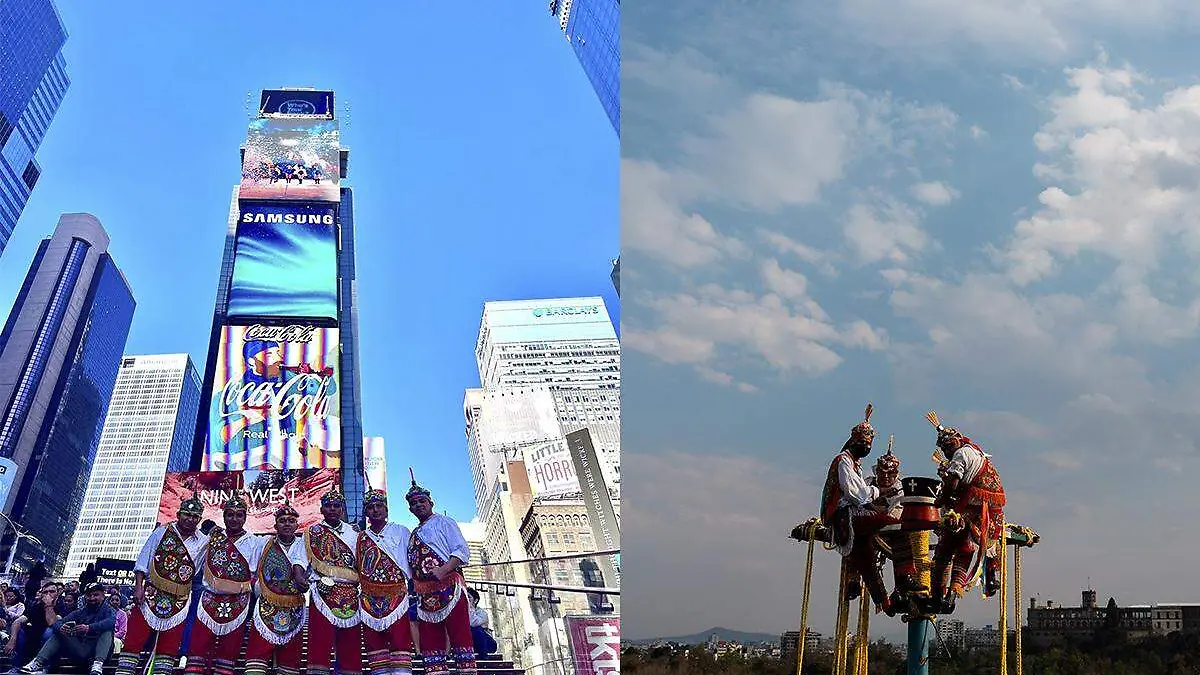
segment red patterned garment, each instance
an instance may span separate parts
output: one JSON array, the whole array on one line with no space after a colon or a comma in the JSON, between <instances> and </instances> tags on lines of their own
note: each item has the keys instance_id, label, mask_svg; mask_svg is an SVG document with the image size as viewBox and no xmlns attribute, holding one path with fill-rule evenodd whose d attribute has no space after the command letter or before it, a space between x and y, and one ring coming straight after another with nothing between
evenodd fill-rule
<instances>
[{"instance_id":1,"label":"red patterned garment","mask_svg":"<svg viewBox=\"0 0 1200 675\"><path fill-rule=\"evenodd\" d=\"M407 612L408 598L407 577L401 562L396 560L370 533L364 531L359 533L357 566L362 590L360 601L363 621L373 630L385 631Z\"/></svg>"},{"instance_id":2,"label":"red patterned garment","mask_svg":"<svg viewBox=\"0 0 1200 675\"><path fill-rule=\"evenodd\" d=\"M252 534L244 533L233 541L223 529L216 529L210 538L204 573L205 588L202 593L197 615L199 620L217 636L227 635L241 627L247 618L251 596L252 570L246 554L242 549L252 551L257 544Z\"/></svg>"},{"instance_id":3,"label":"red patterned garment","mask_svg":"<svg viewBox=\"0 0 1200 675\"><path fill-rule=\"evenodd\" d=\"M337 628L349 628L359 624L359 580L355 550L338 534L322 522L310 527L305 533L305 544L310 564L320 577L314 587L316 591L313 598L314 606ZM342 523L341 527L350 527L347 523Z\"/></svg>"}]
</instances>

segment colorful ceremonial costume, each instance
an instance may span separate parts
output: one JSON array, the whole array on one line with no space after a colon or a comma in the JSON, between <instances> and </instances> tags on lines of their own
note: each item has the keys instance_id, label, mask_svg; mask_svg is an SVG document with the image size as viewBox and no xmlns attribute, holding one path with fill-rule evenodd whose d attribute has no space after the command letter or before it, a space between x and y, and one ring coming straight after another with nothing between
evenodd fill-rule
<instances>
[{"instance_id":1,"label":"colorful ceremonial costume","mask_svg":"<svg viewBox=\"0 0 1200 675\"><path fill-rule=\"evenodd\" d=\"M458 673L472 674L477 672L469 615L469 603L466 599L465 582L460 572L456 571L440 581L432 571L446 563L453 557L466 564L470 557L468 545L457 523L449 517L433 513L411 532L408 548L408 560L418 601L419 635L421 652L426 674L435 675L449 671L448 658L455 662ZM417 485L415 479L406 497L410 500L416 496L430 497L429 491ZM444 647L448 638L450 648L448 655Z\"/></svg>"},{"instance_id":2,"label":"colorful ceremonial costume","mask_svg":"<svg viewBox=\"0 0 1200 675\"><path fill-rule=\"evenodd\" d=\"M231 537L226 530L218 529L211 531L204 570L204 586L197 609L197 620L193 627L189 644L186 674L200 675L206 674L210 659L214 675L232 675L241 648L251 601L253 573L252 565L262 544L261 539L244 531L236 537ZM246 510L247 504L238 496L226 501L224 508Z\"/></svg>"},{"instance_id":3,"label":"colorful ceremonial costume","mask_svg":"<svg viewBox=\"0 0 1200 675\"><path fill-rule=\"evenodd\" d=\"M917 579L918 571L913 555L913 549L908 532L888 528L877 535L882 542L892 563L895 588L902 593L906 590L918 590L922 587ZM900 485L900 460L891 452L890 443L888 451L877 460L873 475L866 478L866 484L883 489ZM887 497L884 512L898 523L902 519L904 494L900 492Z\"/></svg>"},{"instance_id":4,"label":"colorful ceremonial costume","mask_svg":"<svg viewBox=\"0 0 1200 675\"><path fill-rule=\"evenodd\" d=\"M269 535L262 538L254 560L256 601L246 654L246 675L266 675L272 656L276 658L277 672L281 675L296 675L300 672L303 642L302 633L308 614L308 595L295 580L292 568L297 565L307 569L308 562L304 539L297 535L289 545L284 545L277 535Z\"/></svg>"},{"instance_id":5,"label":"colorful ceremonial costume","mask_svg":"<svg viewBox=\"0 0 1200 675\"><path fill-rule=\"evenodd\" d=\"M942 426L933 412L926 415L938 432L938 447L952 451L940 470L944 478L942 504L962 517L961 528L945 527L941 529L934 555L933 579L936 592L961 597L983 566L990 579L996 575L995 547L1003 535L1005 495L999 475L987 454L969 438L952 428ZM989 596L995 590L988 589Z\"/></svg>"},{"instance_id":6,"label":"colorful ceremonial costume","mask_svg":"<svg viewBox=\"0 0 1200 675\"><path fill-rule=\"evenodd\" d=\"M141 652L152 637L157 636L153 648L155 672L171 672L179 655L190 600L193 577L204 563L209 537L198 530L185 538L174 523L156 527L145 543L133 569L145 575L144 585L145 601L134 607L129 617L125 642L118 658L117 675L132 675L137 666ZM203 504L194 496L182 503L178 513L200 517L203 513Z\"/></svg>"},{"instance_id":7,"label":"colorful ceremonial costume","mask_svg":"<svg viewBox=\"0 0 1200 675\"><path fill-rule=\"evenodd\" d=\"M880 495L879 488L868 484L863 475L860 460L868 454L875 434L869 420L874 407L867 405L864 421L852 428L850 437L830 464L822 496L822 519L831 530L832 542L844 559L848 572L863 579L876 605L886 608L888 600L877 563L877 551L873 537L883 526L900 522L897 518L869 507Z\"/></svg>"},{"instance_id":8,"label":"colorful ceremonial costume","mask_svg":"<svg viewBox=\"0 0 1200 675\"><path fill-rule=\"evenodd\" d=\"M308 673L326 673L330 671L335 643L339 671L341 675L359 674L362 670L362 643L359 607L359 581L357 569L358 531L350 523L340 522L335 528L323 521L306 529L304 538L309 561L310 579L314 584L311 595L312 610L309 617ZM323 505L336 501L344 504L344 499L336 488L321 499Z\"/></svg>"},{"instance_id":9,"label":"colorful ceremonial costume","mask_svg":"<svg viewBox=\"0 0 1200 675\"><path fill-rule=\"evenodd\" d=\"M367 661L373 675L402 675L412 673L412 639L408 615L409 600L407 587L410 574L408 564L407 548L410 538L410 531L404 526L388 522L378 534L370 525L358 535L358 549L357 566L361 587L359 610L362 622ZM386 503L386 494L378 490L370 490L364 500L365 507L375 503Z\"/></svg>"}]
</instances>

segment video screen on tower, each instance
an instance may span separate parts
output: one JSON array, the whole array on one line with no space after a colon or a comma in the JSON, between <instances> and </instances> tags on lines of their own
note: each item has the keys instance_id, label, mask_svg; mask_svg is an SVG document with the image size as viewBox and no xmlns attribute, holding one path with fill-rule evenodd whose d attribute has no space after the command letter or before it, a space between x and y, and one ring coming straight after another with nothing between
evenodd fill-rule
<instances>
[{"instance_id":1,"label":"video screen on tower","mask_svg":"<svg viewBox=\"0 0 1200 675\"><path fill-rule=\"evenodd\" d=\"M315 319L338 319L338 291L336 206L329 204L240 202L233 270L226 314L230 317L299 317Z\"/></svg>"},{"instance_id":2,"label":"video screen on tower","mask_svg":"<svg viewBox=\"0 0 1200 675\"><path fill-rule=\"evenodd\" d=\"M255 118L250 124L244 155L239 195L243 199L266 199L339 201L340 155L339 127L337 121L314 118L306 119L273 119Z\"/></svg>"},{"instance_id":3,"label":"video screen on tower","mask_svg":"<svg viewBox=\"0 0 1200 675\"><path fill-rule=\"evenodd\" d=\"M283 325L227 325L222 327L210 403L207 447L201 468L207 471L227 471L265 469L341 468L340 416L339 330L300 323Z\"/></svg>"}]
</instances>

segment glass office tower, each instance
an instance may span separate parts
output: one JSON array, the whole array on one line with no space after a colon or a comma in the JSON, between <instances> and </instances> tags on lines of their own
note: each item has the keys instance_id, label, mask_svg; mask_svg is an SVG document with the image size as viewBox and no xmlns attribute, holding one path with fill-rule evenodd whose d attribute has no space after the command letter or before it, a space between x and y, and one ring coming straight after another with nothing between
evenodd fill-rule
<instances>
[{"instance_id":1,"label":"glass office tower","mask_svg":"<svg viewBox=\"0 0 1200 675\"><path fill-rule=\"evenodd\" d=\"M600 101L615 131L620 135L620 0L551 0L550 11L559 21L559 25L569 42Z\"/></svg>"},{"instance_id":2,"label":"glass office tower","mask_svg":"<svg viewBox=\"0 0 1200 675\"><path fill-rule=\"evenodd\" d=\"M89 214L63 214L52 237L42 241L0 337L0 458L9 461L13 475L3 510L40 542L40 546L22 537L17 559L27 562L43 555L50 570L62 569L71 533L76 524L136 305L130 287L108 252L109 238L97 218Z\"/></svg>"},{"instance_id":3,"label":"glass office tower","mask_svg":"<svg viewBox=\"0 0 1200 675\"><path fill-rule=\"evenodd\" d=\"M2 0L0 4L0 253L5 248L41 172L34 156L65 95L69 83L61 50L67 38L66 30L51 0Z\"/></svg>"}]
</instances>

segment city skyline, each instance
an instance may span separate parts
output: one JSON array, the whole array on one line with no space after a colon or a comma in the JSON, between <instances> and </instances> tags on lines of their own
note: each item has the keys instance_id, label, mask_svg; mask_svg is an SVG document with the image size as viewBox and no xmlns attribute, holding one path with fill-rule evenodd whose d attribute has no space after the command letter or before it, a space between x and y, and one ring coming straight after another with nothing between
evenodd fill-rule
<instances>
[{"instance_id":1,"label":"city skyline","mask_svg":"<svg viewBox=\"0 0 1200 675\"><path fill-rule=\"evenodd\" d=\"M146 14L132 2L99 9L86 3L62 2L59 8L72 36L64 51L72 64L72 88L38 157L60 173L46 172L15 233L11 256L27 255L57 213L86 205L104 219L140 304L127 351L143 353L188 352L198 366L205 362L214 291L218 278L232 176L237 174L236 148L255 105L246 93L283 84L336 90L345 146L352 149L351 185L355 188L364 434L387 437L389 486L407 486L409 465L433 491L437 507L466 522L474 515L470 473L462 438L461 395L474 379L472 352L479 312L486 300L602 295L616 323L619 311L603 254L589 268L559 253L566 249L608 251L618 248L617 143L584 73L537 7L487 7L476 19L509 28L507 33L448 49L461 16L447 8L385 8L341 15L346 46L326 60L302 64L258 60L252 52L231 46L251 39L260 24L311 34L326 28L320 17L297 15L284 2L268 3L195 21L184 9L159 7ZM392 60L427 63L419 70L403 69L404 90L384 85L396 72L381 65ZM14 296L20 275L0 264L0 298ZM138 111L113 117L105 134L93 133L94 110ZM150 42L130 38L133 25L150 21L162 24ZM201 69L188 54L198 41L207 44L212 56ZM130 73L119 89L103 86L113 69ZM550 192L543 189L546 175L571 177ZM403 40L379 30L381 26L402 26ZM162 103L193 101L203 91L204 107ZM155 163L177 167L170 172L147 168ZM469 201L457 197L464 188L478 195ZM551 105L557 112L554 120L540 119ZM135 157L122 150L128 143L140 148ZM562 228L562 214L570 212L572 227ZM459 86L464 77L480 85Z\"/></svg>"}]
</instances>

